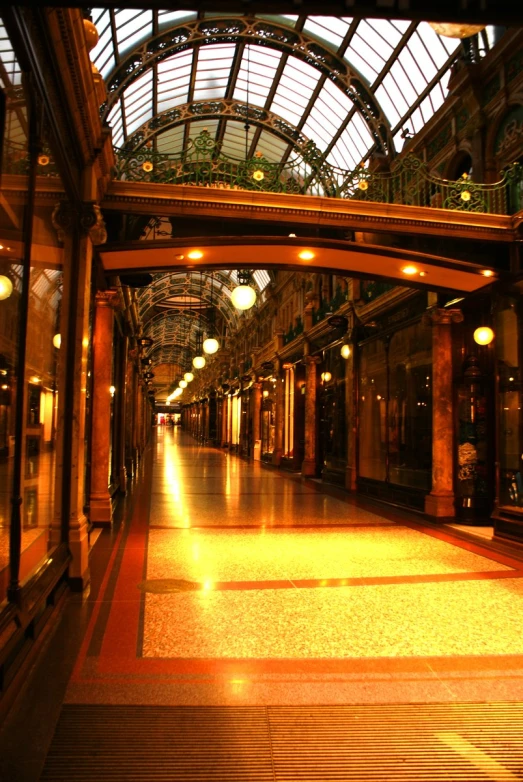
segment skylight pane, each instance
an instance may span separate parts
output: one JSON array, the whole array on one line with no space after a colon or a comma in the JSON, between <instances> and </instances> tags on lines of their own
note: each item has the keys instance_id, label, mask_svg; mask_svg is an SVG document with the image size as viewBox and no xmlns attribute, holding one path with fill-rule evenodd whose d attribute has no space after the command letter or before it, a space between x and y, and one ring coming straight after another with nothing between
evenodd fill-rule
<instances>
[{"instance_id":1,"label":"skylight pane","mask_svg":"<svg viewBox=\"0 0 523 782\"><path fill-rule=\"evenodd\" d=\"M288 147L288 144L274 135L266 131L262 131L256 150L256 152L261 152L266 159L273 162L279 162Z\"/></svg>"},{"instance_id":2,"label":"skylight pane","mask_svg":"<svg viewBox=\"0 0 523 782\"><path fill-rule=\"evenodd\" d=\"M269 272L265 270L260 269L253 272L253 276L257 284L260 291L263 291L270 281L270 277Z\"/></svg>"},{"instance_id":3,"label":"skylight pane","mask_svg":"<svg viewBox=\"0 0 523 782\"><path fill-rule=\"evenodd\" d=\"M419 94L414 88L408 75L400 60L396 60L391 67L389 73L384 79L384 84L386 83L390 90L390 86L393 81L397 86L403 99L406 109L415 102Z\"/></svg>"},{"instance_id":4,"label":"skylight pane","mask_svg":"<svg viewBox=\"0 0 523 782\"><path fill-rule=\"evenodd\" d=\"M273 83L274 77L281 58L281 53L268 48L250 45L244 50L233 97L236 100L247 102L248 91L249 104L263 107Z\"/></svg>"},{"instance_id":5,"label":"skylight pane","mask_svg":"<svg viewBox=\"0 0 523 782\"><path fill-rule=\"evenodd\" d=\"M158 12L158 23L160 28L163 28L167 26L177 26L187 22L195 20L197 17L197 13L193 11L170 11L162 10Z\"/></svg>"},{"instance_id":6,"label":"skylight pane","mask_svg":"<svg viewBox=\"0 0 523 782\"><path fill-rule=\"evenodd\" d=\"M121 9L115 12L115 20L117 31L117 42L120 55L133 48L141 41L152 35L152 10L138 11L134 9Z\"/></svg>"},{"instance_id":7,"label":"skylight pane","mask_svg":"<svg viewBox=\"0 0 523 782\"><path fill-rule=\"evenodd\" d=\"M179 53L162 62L158 63L158 111L161 112L180 104L186 103L188 99L188 93L193 54L192 50Z\"/></svg>"},{"instance_id":8,"label":"skylight pane","mask_svg":"<svg viewBox=\"0 0 523 782\"><path fill-rule=\"evenodd\" d=\"M384 78L382 83L376 92L376 95L381 102L380 94L382 90L386 90L394 106L398 116L403 116L408 111L410 104L405 97L402 89L404 86L405 78L398 84L390 71Z\"/></svg>"},{"instance_id":9,"label":"skylight pane","mask_svg":"<svg viewBox=\"0 0 523 782\"><path fill-rule=\"evenodd\" d=\"M185 129L183 125L179 125L164 132L157 137L157 151L163 154L176 154L180 152L182 148Z\"/></svg>"},{"instance_id":10,"label":"skylight pane","mask_svg":"<svg viewBox=\"0 0 523 782\"><path fill-rule=\"evenodd\" d=\"M194 100L203 100L224 98L235 50L235 45L225 44L227 45L215 45L203 47L199 49L195 83Z\"/></svg>"},{"instance_id":11,"label":"skylight pane","mask_svg":"<svg viewBox=\"0 0 523 782\"><path fill-rule=\"evenodd\" d=\"M441 68L445 63L450 55L455 52L460 44L460 40L456 39L446 38L437 34L430 26L427 22L421 22L418 26L416 31L417 35L430 54L435 63L437 69Z\"/></svg>"},{"instance_id":12,"label":"skylight pane","mask_svg":"<svg viewBox=\"0 0 523 782\"><path fill-rule=\"evenodd\" d=\"M377 99L391 125L394 126L400 119L402 115L400 113L394 101L389 94L385 86L382 83L378 88L375 93Z\"/></svg>"},{"instance_id":13,"label":"skylight pane","mask_svg":"<svg viewBox=\"0 0 523 782\"><path fill-rule=\"evenodd\" d=\"M270 109L295 125L298 124L311 97L320 75L317 70L293 57L289 57L284 69L278 88Z\"/></svg>"},{"instance_id":14,"label":"skylight pane","mask_svg":"<svg viewBox=\"0 0 523 782\"><path fill-rule=\"evenodd\" d=\"M390 48L394 49L399 43L404 33L408 28L410 23L403 21L398 23L390 20L374 19L370 19L365 21L381 38Z\"/></svg>"},{"instance_id":15,"label":"skylight pane","mask_svg":"<svg viewBox=\"0 0 523 782\"><path fill-rule=\"evenodd\" d=\"M349 28L349 24L335 17L312 16L307 18L303 29L307 33L326 42L336 49L340 47Z\"/></svg>"},{"instance_id":16,"label":"skylight pane","mask_svg":"<svg viewBox=\"0 0 523 782\"><path fill-rule=\"evenodd\" d=\"M90 53L90 58L104 77L111 71L115 63L115 52L109 11L104 9L93 9L93 22L98 30L99 39L96 45Z\"/></svg>"},{"instance_id":17,"label":"skylight pane","mask_svg":"<svg viewBox=\"0 0 523 782\"><path fill-rule=\"evenodd\" d=\"M224 155L237 159L244 160L246 151L246 134L247 136L247 153L250 148L251 142L257 127L251 124L247 135L243 124L239 122L227 121L221 149Z\"/></svg>"}]
</instances>

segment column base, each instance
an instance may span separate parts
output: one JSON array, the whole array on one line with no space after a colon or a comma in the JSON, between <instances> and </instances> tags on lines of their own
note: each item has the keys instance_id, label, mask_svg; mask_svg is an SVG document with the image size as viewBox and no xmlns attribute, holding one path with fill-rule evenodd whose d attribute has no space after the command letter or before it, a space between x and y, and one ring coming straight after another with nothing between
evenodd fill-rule
<instances>
[{"instance_id":1,"label":"column base","mask_svg":"<svg viewBox=\"0 0 523 782\"><path fill-rule=\"evenodd\" d=\"M303 477L316 477L317 471L316 460L305 459L302 463L301 469L301 473Z\"/></svg>"},{"instance_id":2,"label":"column base","mask_svg":"<svg viewBox=\"0 0 523 782\"><path fill-rule=\"evenodd\" d=\"M438 517L447 517L454 518L456 514L453 494L438 495L436 494L430 494L425 497L425 513L431 516Z\"/></svg>"},{"instance_id":3,"label":"column base","mask_svg":"<svg viewBox=\"0 0 523 782\"><path fill-rule=\"evenodd\" d=\"M89 586L90 582L89 557L89 539L88 522L86 517L83 514L74 524L70 526L69 535L69 547L72 557L68 572L68 582L72 591L81 592Z\"/></svg>"},{"instance_id":4,"label":"column base","mask_svg":"<svg viewBox=\"0 0 523 782\"><path fill-rule=\"evenodd\" d=\"M112 503L109 494L102 497L94 495L91 495L90 500L90 509L89 513L90 521L93 525L100 526L110 526L112 522Z\"/></svg>"},{"instance_id":5,"label":"column base","mask_svg":"<svg viewBox=\"0 0 523 782\"><path fill-rule=\"evenodd\" d=\"M357 492L357 471L355 467L346 466L345 475L345 488L350 491Z\"/></svg>"},{"instance_id":6,"label":"column base","mask_svg":"<svg viewBox=\"0 0 523 782\"><path fill-rule=\"evenodd\" d=\"M271 461L274 466L280 466L282 457L282 451L283 450L279 449L273 451L272 457Z\"/></svg>"}]
</instances>

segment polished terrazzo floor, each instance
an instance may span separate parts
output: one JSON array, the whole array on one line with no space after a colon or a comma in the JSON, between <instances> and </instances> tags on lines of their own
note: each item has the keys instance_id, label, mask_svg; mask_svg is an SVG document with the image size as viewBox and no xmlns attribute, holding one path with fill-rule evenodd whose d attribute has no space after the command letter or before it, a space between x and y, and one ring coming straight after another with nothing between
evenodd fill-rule
<instances>
[{"instance_id":1,"label":"polished terrazzo floor","mask_svg":"<svg viewBox=\"0 0 523 782\"><path fill-rule=\"evenodd\" d=\"M330 703L424 703L523 697L523 638L519 620L523 607L523 563L516 557L495 549L486 538L458 536L450 526L425 524L422 517L370 503L232 454L226 450L203 446L181 430L158 428L139 469L126 519L117 533L104 530L92 552L105 551L110 560L65 697L65 703L177 705L294 705Z\"/></svg>"}]
</instances>

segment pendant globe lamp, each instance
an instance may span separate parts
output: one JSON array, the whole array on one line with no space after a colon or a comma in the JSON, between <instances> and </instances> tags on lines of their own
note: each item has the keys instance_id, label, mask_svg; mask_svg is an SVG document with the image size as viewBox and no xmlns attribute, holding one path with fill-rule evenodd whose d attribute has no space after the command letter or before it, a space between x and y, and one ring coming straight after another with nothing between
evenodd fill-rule
<instances>
[{"instance_id":1,"label":"pendant globe lamp","mask_svg":"<svg viewBox=\"0 0 523 782\"><path fill-rule=\"evenodd\" d=\"M205 366L206 362L205 358L202 354L202 333L198 331L197 337L196 354L193 358L192 363L195 369L201 369Z\"/></svg>"},{"instance_id":2,"label":"pendant globe lamp","mask_svg":"<svg viewBox=\"0 0 523 782\"><path fill-rule=\"evenodd\" d=\"M208 334L203 343L203 351L207 354L211 355L216 353L221 346L215 336L215 312L213 302L213 275L211 275L211 296Z\"/></svg>"},{"instance_id":3,"label":"pendant globe lamp","mask_svg":"<svg viewBox=\"0 0 523 782\"><path fill-rule=\"evenodd\" d=\"M202 275L200 271L200 310L198 318L198 322L199 330L196 337L196 354L192 361L193 366L197 369L201 369L206 365L206 360L203 355L202 344L201 317L202 293Z\"/></svg>"},{"instance_id":4,"label":"pendant globe lamp","mask_svg":"<svg viewBox=\"0 0 523 782\"><path fill-rule=\"evenodd\" d=\"M192 372L188 371L184 373L184 380L188 383L192 382L193 378L194 380L194 375Z\"/></svg>"},{"instance_id":5,"label":"pendant globe lamp","mask_svg":"<svg viewBox=\"0 0 523 782\"><path fill-rule=\"evenodd\" d=\"M252 280L250 271L246 270L240 270L238 273L238 284L233 290L231 294L231 300L234 306L240 310L246 310L251 308L254 304L256 300L256 292L251 285Z\"/></svg>"}]
</instances>

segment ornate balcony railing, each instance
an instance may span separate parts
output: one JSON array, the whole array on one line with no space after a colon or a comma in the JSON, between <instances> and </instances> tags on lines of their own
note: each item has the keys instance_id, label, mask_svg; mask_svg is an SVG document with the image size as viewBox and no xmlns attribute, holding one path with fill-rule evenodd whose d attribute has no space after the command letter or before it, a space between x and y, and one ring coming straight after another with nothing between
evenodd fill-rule
<instances>
[{"instance_id":1,"label":"ornate balcony railing","mask_svg":"<svg viewBox=\"0 0 523 782\"><path fill-rule=\"evenodd\" d=\"M128 181L196 185L215 188L309 195L365 201L498 214L513 214L523 208L523 166L516 162L501 172L499 180L493 183L477 183L467 174L454 181L438 178L431 173L427 164L412 155L399 158L392 163L390 171L373 172L363 166L348 171L328 164L315 144L309 141L300 151L300 155L283 163L270 161L258 153L251 159L241 160L226 156L206 129L196 136L184 151L176 154L161 154L146 146L136 150L123 148L116 151L117 162L112 173L115 179ZM28 169L27 152L7 146L4 159L4 173L25 174ZM44 176L58 176L51 153L46 149L39 157L38 174Z\"/></svg>"},{"instance_id":2,"label":"ornate balcony railing","mask_svg":"<svg viewBox=\"0 0 523 782\"><path fill-rule=\"evenodd\" d=\"M219 188L308 195L417 206L425 206L471 212L513 214L523 207L523 166L517 163L504 170L497 182L489 184L476 183L466 174L454 181L434 177L426 163L410 154L394 162L390 171L372 172L362 166L352 170L343 170L327 163L316 146L311 142L302 150L300 156L282 163L269 161L260 154L246 160L234 159L224 154L206 129L192 140L185 151L178 154L161 154L145 147L137 151L121 149L117 154L117 163L113 176L120 180L194 185Z\"/></svg>"}]
</instances>

